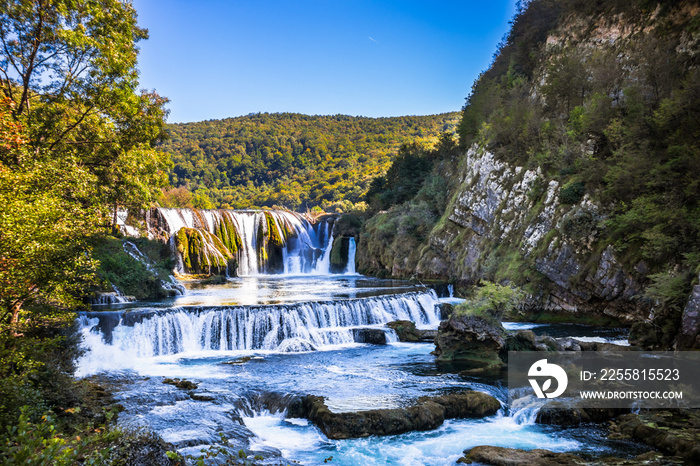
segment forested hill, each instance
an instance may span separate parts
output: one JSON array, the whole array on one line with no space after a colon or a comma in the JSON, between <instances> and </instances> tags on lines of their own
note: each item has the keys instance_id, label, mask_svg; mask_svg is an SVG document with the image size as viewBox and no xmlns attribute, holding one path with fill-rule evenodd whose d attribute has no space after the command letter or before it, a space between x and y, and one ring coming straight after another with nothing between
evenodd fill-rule
<instances>
[{"instance_id":1,"label":"forested hill","mask_svg":"<svg viewBox=\"0 0 700 466\"><path fill-rule=\"evenodd\" d=\"M180 189L172 189L160 200L164 206L242 208L279 205L294 209L304 209L319 206L326 208L342 206L346 209L361 201L373 178L384 173L402 144L411 142L433 144L441 133L454 130L459 118L459 112L438 115L379 118L355 117L342 115L326 116L309 116L295 113L257 114L220 120L167 125L171 138L163 143L162 149L170 153L175 164L170 178L172 186Z\"/></svg>"}]
</instances>

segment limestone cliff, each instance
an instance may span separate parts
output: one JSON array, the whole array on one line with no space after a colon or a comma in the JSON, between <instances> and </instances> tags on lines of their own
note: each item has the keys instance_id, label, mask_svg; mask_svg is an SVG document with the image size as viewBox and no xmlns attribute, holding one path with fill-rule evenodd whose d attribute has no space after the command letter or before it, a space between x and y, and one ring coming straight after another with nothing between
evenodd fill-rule
<instances>
[{"instance_id":1,"label":"limestone cliff","mask_svg":"<svg viewBox=\"0 0 700 466\"><path fill-rule=\"evenodd\" d=\"M429 246L416 267L417 275L472 283L481 278L494 277L519 282L523 285L532 282L529 310L534 312L567 313L586 316L597 314L625 322L643 319L649 312L651 303L634 299L641 291L645 265L641 262L629 271L615 258L614 247L600 243L600 227L605 217L600 208L587 197L572 206L560 203L560 187L558 181L545 179L539 169L529 170L497 161L491 152L475 146L466 152L464 162L467 167L455 200L442 227L436 228L429 237ZM537 197L538 189L544 193Z\"/></svg>"},{"instance_id":2,"label":"limestone cliff","mask_svg":"<svg viewBox=\"0 0 700 466\"><path fill-rule=\"evenodd\" d=\"M511 32L502 43L490 68L480 76L467 100L458 132L461 152L436 163L433 170L450 190L446 210L432 219L424 201L413 200L376 214L364 227L358 248L358 271L390 276L443 279L467 286L483 279L522 285L529 295L522 308L527 317L630 324L647 320L655 328L683 328L682 347L697 345L699 289L686 307L687 295L698 281L700 261L700 197L694 180L700 179L700 119L696 110L700 102L700 8L696 2L680 2L532 0L516 15ZM668 321L662 326L652 321L661 315Z\"/></svg>"}]
</instances>

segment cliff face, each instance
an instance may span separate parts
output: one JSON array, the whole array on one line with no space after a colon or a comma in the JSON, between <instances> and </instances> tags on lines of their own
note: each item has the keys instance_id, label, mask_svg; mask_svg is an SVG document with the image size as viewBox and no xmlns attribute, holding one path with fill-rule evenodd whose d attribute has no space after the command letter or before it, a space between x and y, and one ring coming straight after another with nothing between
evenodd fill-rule
<instances>
[{"instance_id":1,"label":"cliff face","mask_svg":"<svg viewBox=\"0 0 700 466\"><path fill-rule=\"evenodd\" d=\"M682 328L683 346L697 346L699 287L686 307L688 293L697 282L700 253L700 208L698 190L692 180L700 178L700 123L696 109L700 101L700 8L696 2L620 2L613 0L594 3L560 0L533 0L516 18L490 69L481 75L467 101L459 131L462 155L439 164L439 173L449 187L449 203L441 217L430 220L417 200L397 206L372 218L364 228L358 248L358 271L395 276L441 279L469 285L483 279L520 285L529 293L523 310L531 317L628 324L663 317L667 328Z\"/></svg>"},{"instance_id":2,"label":"cliff face","mask_svg":"<svg viewBox=\"0 0 700 466\"><path fill-rule=\"evenodd\" d=\"M423 277L441 278L472 283L482 278L506 279L527 286L530 282L528 312L565 313L580 317L596 315L627 323L645 318L650 312L650 302L634 300L641 293L645 266L642 261L629 271L618 260L611 244L601 245L601 226L605 217L600 208L586 196L575 205L561 204L559 182L545 179L539 169L529 170L497 161L493 154L482 148L472 147L465 155L464 163L468 167L462 177L461 184L443 227L435 229L429 237L429 246L416 267L416 273Z\"/></svg>"}]
</instances>

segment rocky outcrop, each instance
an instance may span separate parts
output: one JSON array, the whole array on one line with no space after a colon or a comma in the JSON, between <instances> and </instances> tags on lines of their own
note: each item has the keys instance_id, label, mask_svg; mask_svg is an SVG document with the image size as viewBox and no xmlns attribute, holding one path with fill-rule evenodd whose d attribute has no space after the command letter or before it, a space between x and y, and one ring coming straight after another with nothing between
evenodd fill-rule
<instances>
[{"instance_id":1,"label":"rocky outcrop","mask_svg":"<svg viewBox=\"0 0 700 466\"><path fill-rule=\"evenodd\" d=\"M656 466L678 464L678 462L664 458L658 452L649 452L630 459L614 458L609 457L598 459L585 459L580 456L569 453L559 453L541 449L527 450L489 446L478 446L465 451L465 456L457 460L457 464L467 464L476 463L484 465L505 466L561 466L566 465L609 466L638 465L643 464Z\"/></svg>"},{"instance_id":2,"label":"rocky outcrop","mask_svg":"<svg viewBox=\"0 0 700 466\"><path fill-rule=\"evenodd\" d=\"M386 323L386 326L394 330L398 337L399 341L404 342L432 342L437 337L437 330L427 330L417 329L414 322L401 320Z\"/></svg>"},{"instance_id":3,"label":"rocky outcrop","mask_svg":"<svg viewBox=\"0 0 700 466\"><path fill-rule=\"evenodd\" d=\"M611 438L630 438L648 445L666 454L678 456L686 460L690 464L698 464L700 460L700 413L696 410L654 410L638 414L628 414L620 417L616 422L611 425Z\"/></svg>"},{"instance_id":4,"label":"rocky outcrop","mask_svg":"<svg viewBox=\"0 0 700 466\"><path fill-rule=\"evenodd\" d=\"M501 365L502 361L499 356L505 347L507 334L504 328L497 320L476 315L453 314L449 319L442 321L438 329L438 333L435 339L436 348L434 353L439 361L464 362L485 367Z\"/></svg>"},{"instance_id":5,"label":"rocky outcrop","mask_svg":"<svg viewBox=\"0 0 700 466\"><path fill-rule=\"evenodd\" d=\"M417 273L423 276L444 276L448 279L472 284L485 276L485 263L511 270L508 277L511 281L524 284L524 277L511 274L513 270L531 269L541 278L538 288L523 305L524 310L540 316L544 314L565 315L572 319L597 316L598 321L629 322L640 320L649 313L649 303L634 299L642 291L641 280L646 267L641 263L629 271L618 261L611 245L600 250L596 243L604 213L586 196L573 205L560 202L561 188L556 180L547 181L539 169L531 170L511 166L495 159L492 153L475 146L467 151L463 165L466 169L460 179L461 189L445 224L434 231L429 239L430 249L418 264ZM509 248L508 262L490 257L498 245Z\"/></svg>"},{"instance_id":6,"label":"rocky outcrop","mask_svg":"<svg viewBox=\"0 0 700 466\"><path fill-rule=\"evenodd\" d=\"M305 417L315 424L329 439L341 439L366 437L372 435L392 435L412 431L423 431L438 428L446 419L457 418L479 418L495 414L501 407L500 402L488 394L473 391L433 397L425 397L418 399L416 404L407 408L379 409L356 412L333 413L326 405L324 398L319 396L306 396L293 401L286 412L289 417Z\"/></svg>"}]
</instances>

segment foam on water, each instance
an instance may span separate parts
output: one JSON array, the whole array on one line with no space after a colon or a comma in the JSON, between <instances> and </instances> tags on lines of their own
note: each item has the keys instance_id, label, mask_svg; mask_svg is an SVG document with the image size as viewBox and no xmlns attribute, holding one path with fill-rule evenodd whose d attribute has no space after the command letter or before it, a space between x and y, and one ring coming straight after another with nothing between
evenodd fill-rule
<instances>
[{"instance_id":1,"label":"foam on water","mask_svg":"<svg viewBox=\"0 0 700 466\"><path fill-rule=\"evenodd\" d=\"M297 460L306 465L324 465L324 460L333 455L332 464L343 465L445 465L453 465L465 449L480 445L488 445L527 449L542 448L560 452L579 449L581 445L578 441L568 438L561 438L537 426L530 424L519 424L512 418L501 414L482 420L448 420L438 429L426 432L414 432L393 436L343 440L329 440L313 425L300 425L294 420L285 419L282 414L261 413L254 417L244 419L247 427L257 435L255 445L279 448L285 457Z\"/></svg>"},{"instance_id":2,"label":"foam on water","mask_svg":"<svg viewBox=\"0 0 700 466\"><path fill-rule=\"evenodd\" d=\"M288 420L284 418L284 413L271 414L267 411L263 411L250 416L242 416L245 426L257 435L251 441L251 450L261 450L261 447L271 447L279 449L286 458L293 457L298 451L313 450L324 444L329 444L328 440L315 426L302 422L298 419Z\"/></svg>"},{"instance_id":3,"label":"foam on water","mask_svg":"<svg viewBox=\"0 0 700 466\"><path fill-rule=\"evenodd\" d=\"M527 322L502 322L503 327L507 330L524 330L536 328L543 326L545 324L539 324Z\"/></svg>"},{"instance_id":4,"label":"foam on water","mask_svg":"<svg viewBox=\"0 0 700 466\"><path fill-rule=\"evenodd\" d=\"M584 342L607 343L623 346L630 346L630 342L626 339L622 339L599 337L584 337L586 336L578 337L574 337L576 340Z\"/></svg>"},{"instance_id":5,"label":"foam on water","mask_svg":"<svg viewBox=\"0 0 700 466\"><path fill-rule=\"evenodd\" d=\"M243 351L292 352L339 349L355 344L353 328L375 327L393 320L410 320L418 323L419 327L436 328L439 322L436 294L432 291L338 301L297 303L276 305L175 308L164 310L145 310L118 315L118 323L114 325L115 314L88 313L82 316L80 321L86 353L78 362L78 374L82 376L102 371L132 369L142 372L170 356L187 357L204 354L230 354ZM394 332L386 330L389 339L395 342ZM110 329L104 336L98 331Z\"/></svg>"}]
</instances>

